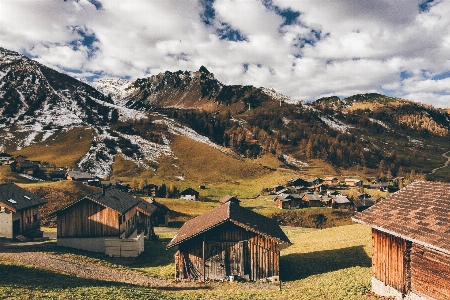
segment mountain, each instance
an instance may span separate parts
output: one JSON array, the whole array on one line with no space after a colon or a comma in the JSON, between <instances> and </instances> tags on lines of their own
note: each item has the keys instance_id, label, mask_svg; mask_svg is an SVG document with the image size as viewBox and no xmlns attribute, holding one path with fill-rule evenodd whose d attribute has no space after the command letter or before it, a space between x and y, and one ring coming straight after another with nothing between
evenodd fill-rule
<instances>
[{"instance_id":1,"label":"mountain","mask_svg":"<svg viewBox=\"0 0 450 300\"><path fill-rule=\"evenodd\" d=\"M230 85L223 84L215 78L213 73L210 73L203 65L198 71L194 72L183 71L173 72L168 71L146 78L139 79L132 83L131 87L133 90L129 95L124 98L127 107L139 109L162 108L197 109L203 109L209 111L226 110L230 110L235 113L239 113L263 105L268 102L275 101L283 101L290 100L289 97L277 93L273 90L264 88L257 88L252 86Z\"/></svg>"},{"instance_id":2,"label":"mountain","mask_svg":"<svg viewBox=\"0 0 450 300\"><path fill-rule=\"evenodd\" d=\"M223 166L202 171L210 173L222 170L215 176L197 176L192 172L202 160L224 161L228 166L235 165L242 169L242 174L261 176L280 167L289 168L297 172L347 174L388 177L416 173L428 174L428 178L446 180L450 178L445 169L439 169L446 161L445 152L450 150L449 132L450 118L448 111L410 101L378 94L361 94L342 99L338 97L322 98L310 103L295 102L272 89L235 85L225 85L219 81L204 66L194 72L187 71L167 72L133 81L118 79L106 79L88 84L56 71L15 52L0 48L0 101L2 101L0 125L0 150L17 154L26 153L33 159L44 160L56 165L73 166L93 173L101 177L112 176L126 180L131 177L156 176L161 180L194 180L220 178L229 182L227 173L239 176ZM279 163L272 161L268 166L260 163L266 157L275 157ZM206 147L212 151L191 151Z\"/></svg>"}]
</instances>

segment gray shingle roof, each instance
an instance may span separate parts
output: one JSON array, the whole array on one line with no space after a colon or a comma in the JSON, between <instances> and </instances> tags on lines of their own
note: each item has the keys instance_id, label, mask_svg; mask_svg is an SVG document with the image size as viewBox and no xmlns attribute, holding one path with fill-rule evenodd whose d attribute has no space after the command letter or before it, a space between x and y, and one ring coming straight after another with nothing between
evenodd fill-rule
<instances>
[{"instance_id":1,"label":"gray shingle roof","mask_svg":"<svg viewBox=\"0 0 450 300\"><path fill-rule=\"evenodd\" d=\"M366 210L354 216L353 220L359 223L365 224L384 232L448 253L450 253L450 183L421 181L413 183L409 185Z\"/></svg>"},{"instance_id":2,"label":"gray shingle roof","mask_svg":"<svg viewBox=\"0 0 450 300\"><path fill-rule=\"evenodd\" d=\"M106 192L101 191L88 195L64 208L58 211L65 210L75 204L79 202L87 199L97 203L103 206L108 207L116 211L120 214L123 214L132 208L138 205L140 201L145 201L140 198L134 197L130 194L122 191L114 187L108 187L103 190Z\"/></svg>"},{"instance_id":3,"label":"gray shingle roof","mask_svg":"<svg viewBox=\"0 0 450 300\"><path fill-rule=\"evenodd\" d=\"M156 211L157 207L157 206L147 201L143 200L141 200L138 204L138 210L149 216L153 214Z\"/></svg>"},{"instance_id":4,"label":"gray shingle roof","mask_svg":"<svg viewBox=\"0 0 450 300\"><path fill-rule=\"evenodd\" d=\"M206 213L188 221L180 228L175 236L168 245L167 248L170 248L226 222L230 222L245 229L264 236L272 238L281 243L284 243L290 245L291 243L278 224L273 220L247 209L242 207L235 203L231 202L226 202L226 203L217 207Z\"/></svg>"},{"instance_id":5,"label":"gray shingle roof","mask_svg":"<svg viewBox=\"0 0 450 300\"><path fill-rule=\"evenodd\" d=\"M18 186L13 183L7 183L5 184L0 184L0 202L5 206L12 208L12 210L17 211L25 209L32 207L39 206L48 202L39 197Z\"/></svg>"}]
</instances>

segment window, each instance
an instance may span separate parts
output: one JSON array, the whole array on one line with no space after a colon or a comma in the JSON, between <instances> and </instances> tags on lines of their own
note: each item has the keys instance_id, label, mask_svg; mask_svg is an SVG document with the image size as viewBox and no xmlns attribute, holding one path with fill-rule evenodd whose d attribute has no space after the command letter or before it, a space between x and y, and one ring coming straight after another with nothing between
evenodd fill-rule
<instances>
[{"instance_id":1,"label":"window","mask_svg":"<svg viewBox=\"0 0 450 300\"><path fill-rule=\"evenodd\" d=\"M38 216L39 215L35 214L33 216L33 221L34 223L38 222Z\"/></svg>"}]
</instances>

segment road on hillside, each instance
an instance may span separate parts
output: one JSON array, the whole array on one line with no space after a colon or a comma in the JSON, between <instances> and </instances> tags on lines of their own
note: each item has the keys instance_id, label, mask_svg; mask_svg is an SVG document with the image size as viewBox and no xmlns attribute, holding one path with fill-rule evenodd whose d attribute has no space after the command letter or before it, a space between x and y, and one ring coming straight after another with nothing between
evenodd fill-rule
<instances>
[{"instance_id":1,"label":"road on hillside","mask_svg":"<svg viewBox=\"0 0 450 300\"><path fill-rule=\"evenodd\" d=\"M443 166L439 167L436 168L432 170L430 174L434 174L437 170L447 167L450 163L450 157L446 154L450 153L450 151L448 151L444 153L443 152L442 156L447 159L447 160Z\"/></svg>"}]
</instances>

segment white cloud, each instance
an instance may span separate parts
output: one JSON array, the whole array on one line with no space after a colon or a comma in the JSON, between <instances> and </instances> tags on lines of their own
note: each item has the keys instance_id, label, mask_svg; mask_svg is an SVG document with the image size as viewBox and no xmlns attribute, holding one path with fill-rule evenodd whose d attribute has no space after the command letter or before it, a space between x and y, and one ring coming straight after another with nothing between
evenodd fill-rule
<instances>
[{"instance_id":1,"label":"white cloud","mask_svg":"<svg viewBox=\"0 0 450 300\"><path fill-rule=\"evenodd\" d=\"M103 1L100 10L87 0L71 1L29 0L2 0L0 15L0 46L32 55L42 63L60 70L79 70L73 74L89 77L96 73L106 77L129 76L133 79L167 71L188 70L193 71L204 65L221 81L228 84L248 84L271 87L296 99L313 100L325 95L349 96L356 93L389 91L393 95L442 106L448 106L448 79L433 80L434 76L450 72L450 17L450 1L437 1L430 6L428 11L419 12L419 1L399 1L377 0L371 1L349 0L344 1L312 0L299 1L285 0L272 0L282 10L290 9L301 13L297 21L285 26L282 16L259 0L216 0L213 4L215 16L210 25L203 24L201 16L203 11L200 2L171 0L139 1ZM222 39L218 33L226 25L246 39L242 41ZM405 79L400 76L401 72L411 77Z\"/></svg>"}]
</instances>

